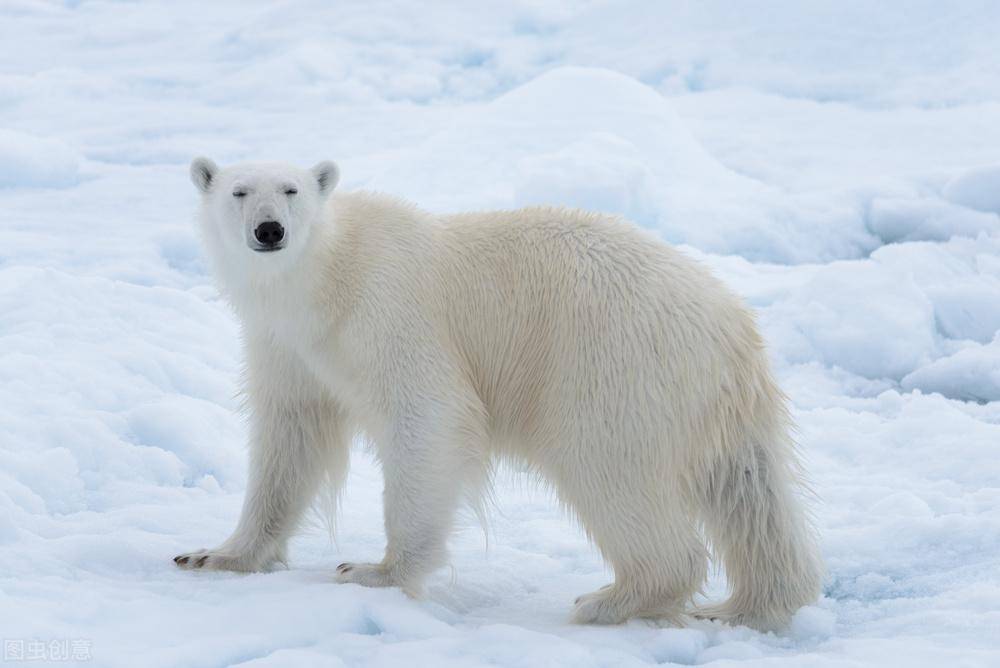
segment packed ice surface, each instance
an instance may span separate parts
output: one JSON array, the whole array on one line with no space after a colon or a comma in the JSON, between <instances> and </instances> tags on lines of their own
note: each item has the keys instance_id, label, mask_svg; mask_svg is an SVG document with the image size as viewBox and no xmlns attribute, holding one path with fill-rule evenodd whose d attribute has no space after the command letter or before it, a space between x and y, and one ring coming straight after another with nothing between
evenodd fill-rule
<instances>
[{"instance_id":1,"label":"packed ice surface","mask_svg":"<svg viewBox=\"0 0 1000 668\"><path fill-rule=\"evenodd\" d=\"M562 3L58 2L13 0L0 4L0 404L0 628L6 658L71 655L103 666L232 665L630 666L656 662L790 665L1000 665L1000 39L1000 8L993 2ZM677 630L634 622L615 628L570 627L566 621L573 598L610 578L598 555L546 492L511 471L500 478L487 541L471 515L463 515L453 542L452 567L433 576L425 599L331 583L339 561L378 559L383 545L379 471L359 446L343 501L336 544L317 523L293 542L289 570L251 575L180 572L170 560L174 553L218 544L235 525L245 481L245 425L237 414L238 326L206 274L193 221L196 196L186 165L198 153L226 162L252 158L340 162L346 187L384 188L438 212L550 202L622 213L709 265L756 309L781 381L793 404L802 450L818 499L814 507L828 570L823 597L777 636L701 621ZM705 595L724 596L724 578L715 574Z\"/></svg>"}]
</instances>

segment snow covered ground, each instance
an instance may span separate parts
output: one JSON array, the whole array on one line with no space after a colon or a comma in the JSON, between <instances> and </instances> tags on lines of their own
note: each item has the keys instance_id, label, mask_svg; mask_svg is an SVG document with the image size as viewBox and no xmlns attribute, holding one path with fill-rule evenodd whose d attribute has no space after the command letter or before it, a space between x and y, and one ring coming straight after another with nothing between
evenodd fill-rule
<instances>
[{"instance_id":1,"label":"snow covered ground","mask_svg":"<svg viewBox=\"0 0 1000 668\"><path fill-rule=\"evenodd\" d=\"M1000 20L996 2L615 2L475 3L6 0L0 4L0 589L0 628L6 660L81 658L102 666L473 666L631 666L657 662L739 665L1000 666ZM816 507L828 572L823 598L780 636L699 621L684 629L572 627L565 622L572 600L609 580L601 560L545 493L512 474L501 482L488 540L469 516L453 540L453 569L435 575L425 601L330 582L339 561L378 559L382 545L379 471L359 449L343 503L337 544L317 526L293 541L290 570L249 576L180 572L169 559L178 552L217 544L235 524L245 480L244 425L234 412L239 356L236 325L208 278L192 222L196 196L186 174L190 157L204 153L223 163L251 157L340 162L346 187L384 188L439 211L548 202L621 212L706 262L758 310L776 367L800 425L799 438L821 502ZM725 582L716 575L708 595L722 596Z\"/></svg>"}]
</instances>

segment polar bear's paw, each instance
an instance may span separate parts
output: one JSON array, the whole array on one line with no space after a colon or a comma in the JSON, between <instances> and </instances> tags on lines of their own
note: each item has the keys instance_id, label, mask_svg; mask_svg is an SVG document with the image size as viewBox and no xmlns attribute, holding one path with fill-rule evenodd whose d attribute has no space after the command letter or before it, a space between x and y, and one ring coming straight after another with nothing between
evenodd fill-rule
<instances>
[{"instance_id":1,"label":"polar bear's paw","mask_svg":"<svg viewBox=\"0 0 1000 668\"><path fill-rule=\"evenodd\" d=\"M694 607L690 614L697 619L702 619L710 621L720 621L724 623L739 622L740 614L723 602L719 604L703 605Z\"/></svg>"},{"instance_id":2,"label":"polar bear's paw","mask_svg":"<svg viewBox=\"0 0 1000 668\"><path fill-rule=\"evenodd\" d=\"M245 558L215 550L202 549L197 551L178 555L173 560L179 568L187 570L203 570L249 572L263 570L263 566Z\"/></svg>"},{"instance_id":3,"label":"polar bear's paw","mask_svg":"<svg viewBox=\"0 0 1000 668\"><path fill-rule=\"evenodd\" d=\"M779 630L787 625L790 620L791 615L787 613L755 614L740 609L729 602L724 602L719 604L698 606L690 613L694 618L721 622L733 626L746 626L763 632Z\"/></svg>"},{"instance_id":4,"label":"polar bear's paw","mask_svg":"<svg viewBox=\"0 0 1000 668\"><path fill-rule=\"evenodd\" d=\"M383 564L346 562L339 565L336 570L335 580L342 584L351 583L369 587L389 587L402 585Z\"/></svg>"},{"instance_id":5,"label":"polar bear's paw","mask_svg":"<svg viewBox=\"0 0 1000 668\"><path fill-rule=\"evenodd\" d=\"M592 593L586 594L576 599L571 622L578 624L598 624L605 625L622 623L632 618L640 618L657 626L683 626L683 615L676 603L671 600L659 600L652 602L620 588L612 584Z\"/></svg>"},{"instance_id":6,"label":"polar bear's paw","mask_svg":"<svg viewBox=\"0 0 1000 668\"><path fill-rule=\"evenodd\" d=\"M629 611L623 610L621 597L614 589L614 585L607 585L599 590L581 596L576 599L572 616L573 623L580 624L618 624L624 622L630 616Z\"/></svg>"}]
</instances>

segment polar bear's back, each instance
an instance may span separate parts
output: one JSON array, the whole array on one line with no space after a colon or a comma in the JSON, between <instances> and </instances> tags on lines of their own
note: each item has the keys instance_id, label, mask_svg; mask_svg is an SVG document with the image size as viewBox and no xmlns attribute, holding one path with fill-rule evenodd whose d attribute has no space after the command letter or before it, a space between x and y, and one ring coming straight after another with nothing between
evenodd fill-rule
<instances>
[{"instance_id":1,"label":"polar bear's back","mask_svg":"<svg viewBox=\"0 0 1000 668\"><path fill-rule=\"evenodd\" d=\"M714 407L732 385L772 385L752 317L735 296L697 263L635 225L612 216L562 208L534 207L519 210L455 215L441 218L439 269L449 331L490 409L515 430L532 429L539 413L560 412L566 400L585 402L597 418L605 421L645 414L678 425L690 422L695 414ZM667 413L684 406L685 415Z\"/></svg>"}]
</instances>

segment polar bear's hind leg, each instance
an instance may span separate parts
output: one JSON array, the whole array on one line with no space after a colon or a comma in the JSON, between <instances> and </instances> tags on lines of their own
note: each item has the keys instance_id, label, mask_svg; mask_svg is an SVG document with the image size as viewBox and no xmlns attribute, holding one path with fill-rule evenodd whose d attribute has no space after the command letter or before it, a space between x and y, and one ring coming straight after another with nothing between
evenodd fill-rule
<instances>
[{"instance_id":1,"label":"polar bear's hind leg","mask_svg":"<svg viewBox=\"0 0 1000 668\"><path fill-rule=\"evenodd\" d=\"M575 623L617 624L634 617L655 618L671 625L681 625L685 608L701 587L707 574L708 554L687 503L677 495L678 486L668 484L655 472L663 469L658 466L643 466L639 450L599 462L586 458L562 457L557 475L550 476L561 499L575 512L587 534L614 570L615 583L577 599L572 616ZM640 452L657 453L656 447Z\"/></svg>"}]
</instances>

